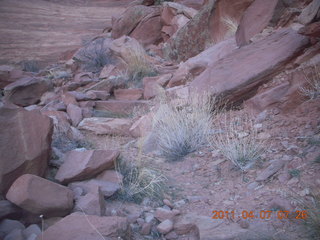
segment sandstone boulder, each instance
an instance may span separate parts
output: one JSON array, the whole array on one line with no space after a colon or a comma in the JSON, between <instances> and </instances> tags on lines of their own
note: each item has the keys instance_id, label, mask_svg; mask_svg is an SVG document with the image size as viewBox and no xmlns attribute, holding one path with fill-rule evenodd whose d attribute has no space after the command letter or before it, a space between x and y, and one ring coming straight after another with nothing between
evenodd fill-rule
<instances>
[{"instance_id":1,"label":"sandstone boulder","mask_svg":"<svg viewBox=\"0 0 320 240\"><path fill-rule=\"evenodd\" d=\"M7 199L22 208L34 214L43 215L46 217L63 216L69 213L73 206L73 195L72 191L65 187L55 183L34 175L29 174L25 174L20 177L13 183L8 192L6 196Z\"/></svg>"},{"instance_id":2,"label":"sandstone boulder","mask_svg":"<svg viewBox=\"0 0 320 240\"><path fill-rule=\"evenodd\" d=\"M147 109L148 107L148 101L144 101L138 100L140 101L134 100L109 100L107 101L96 101L95 105L95 109L110 112L115 114L124 115L129 115L133 113L135 109L136 108L140 108Z\"/></svg>"},{"instance_id":3,"label":"sandstone boulder","mask_svg":"<svg viewBox=\"0 0 320 240\"><path fill-rule=\"evenodd\" d=\"M50 155L51 138L53 129L52 121L48 117L33 111L27 111L16 106L10 106L6 106L0 107L0 166L0 192L6 192L12 183L20 176L26 173L34 174L41 176L45 173Z\"/></svg>"},{"instance_id":4,"label":"sandstone boulder","mask_svg":"<svg viewBox=\"0 0 320 240\"><path fill-rule=\"evenodd\" d=\"M115 89L114 91L114 95L116 100L138 100L142 98L143 93L142 89Z\"/></svg>"},{"instance_id":5,"label":"sandstone boulder","mask_svg":"<svg viewBox=\"0 0 320 240\"><path fill-rule=\"evenodd\" d=\"M299 14L298 20L300 23L305 25L306 24L310 23L317 15L320 8L320 1L316 0L312 0L306 8L304 8L300 15ZM318 17L319 19L319 14Z\"/></svg>"},{"instance_id":6,"label":"sandstone boulder","mask_svg":"<svg viewBox=\"0 0 320 240\"><path fill-rule=\"evenodd\" d=\"M82 109L76 105L72 104L68 104L67 107L67 112L71 120L72 125L76 127L79 124L83 117L82 114Z\"/></svg>"},{"instance_id":7,"label":"sandstone boulder","mask_svg":"<svg viewBox=\"0 0 320 240\"><path fill-rule=\"evenodd\" d=\"M39 102L42 95L43 94L50 89L50 83L46 80L33 77L25 77L10 84L5 87L4 90L5 98L9 101L17 105L25 107Z\"/></svg>"},{"instance_id":8,"label":"sandstone boulder","mask_svg":"<svg viewBox=\"0 0 320 240\"><path fill-rule=\"evenodd\" d=\"M239 26L237 30L236 36L237 46L243 46L249 43L251 38L258 33L260 33L264 28L268 26L276 13L277 8L278 4L282 4L282 0L272 0L268 1L260 0L255 0L248 8L244 13L241 19Z\"/></svg>"},{"instance_id":9,"label":"sandstone boulder","mask_svg":"<svg viewBox=\"0 0 320 240\"><path fill-rule=\"evenodd\" d=\"M96 175L104 170L106 170L114 166L115 161L119 155L119 151L95 150L89 150L77 149L71 151L67 153L65 157L64 162L59 169L55 177L59 181L63 183L69 183L73 181L77 181L87 179Z\"/></svg>"},{"instance_id":10,"label":"sandstone boulder","mask_svg":"<svg viewBox=\"0 0 320 240\"><path fill-rule=\"evenodd\" d=\"M234 102L238 102L251 97L259 86L271 79L273 75L277 74L286 64L295 57L307 46L309 42L307 38L290 29L283 29L275 32L269 36L261 40L236 50L211 65L203 72L191 82L190 86L193 91L204 91L223 96Z\"/></svg>"},{"instance_id":11,"label":"sandstone boulder","mask_svg":"<svg viewBox=\"0 0 320 240\"><path fill-rule=\"evenodd\" d=\"M79 129L91 131L98 135L110 135L127 136L131 136L129 130L132 124L132 119L114 118L93 117L91 118L86 118L81 121L79 125Z\"/></svg>"},{"instance_id":12,"label":"sandstone boulder","mask_svg":"<svg viewBox=\"0 0 320 240\"><path fill-rule=\"evenodd\" d=\"M89 192L83 196L80 196L77 200L75 206L75 210L84 212L85 214L92 215L100 216L104 215L105 211L105 202L104 197L99 187L97 187L94 192Z\"/></svg>"},{"instance_id":13,"label":"sandstone boulder","mask_svg":"<svg viewBox=\"0 0 320 240\"><path fill-rule=\"evenodd\" d=\"M235 40L232 38L227 40L226 40L216 44L197 55L193 57L188 59L186 62L180 63L179 67L173 75L168 85L169 88L184 84L192 80L203 72L207 67L215 62L231 53L231 52L237 48Z\"/></svg>"},{"instance_id":14,"label":"sandstone boulder","mask_svg":"<svg viewBox=\"0 0 320 240\"><path fill-rule=\"evenodd\" d=\"M74 213L59 221L52 226L45 230L43 234L43 238L47 240L75 240L73 239L82 240L102 240L101 234L105 239L115 240L122 239L127 240L131 239L131 234L128 223L126 218L114 216L115 217L102 217L98 216L86 215L79 213ZM37 239L38 240L42 239L40 235ZM88 224L89 221L92 224Z\"/></svg>"}]
</instances>

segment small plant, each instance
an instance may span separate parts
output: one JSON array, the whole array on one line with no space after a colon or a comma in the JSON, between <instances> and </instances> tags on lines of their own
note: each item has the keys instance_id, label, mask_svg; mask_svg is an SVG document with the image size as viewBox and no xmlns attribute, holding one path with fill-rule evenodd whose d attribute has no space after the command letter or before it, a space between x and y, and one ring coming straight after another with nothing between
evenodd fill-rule
<instances>
[{"instance_id":1,"label":"small plant","mask_svg":"<svg viewBox=\"0 0 320 240\"><path fill-rule=\"evenodd\" d=\"M292 194L295 201L302 210L306 211L306 215L305 216L304 221L309 231L310 235L310 239L320 239L320 194L319 190L311 190L309 196L310 196L309 200L306 200L298 195L299 194Z\"/></svg>"},{"instance_id":2,"label":"small plant","mask_svg":"<svg viewBox=\"0 0 320 240\"><path fill-rule=\"evenodd\" d=\"M315 158L314 162L316 163L320 163L320 155L319 155Z\"/></svg>"},{"instance_id":3,"label":"small plant","mask_svg":"<svg viewBox=\"0 0 320 240\"><path fill-rule=\"evenodd\" d=\"M228 30L228 34L234 35L236 32L238 28L238 24L237 20L234 19L228 16L227 17L223 17L221 21L226 27Z\"/></svg>"},{"instance_id":4,"label":"small plant","mask_svg":"<svg viewBox=\"0 0 320 240\"><path fill-rule=\"evenodd\" d=\"M81 49L79 51L75 57L75 59L81 63L82 64L85 71L96 72L100 72L101 70L104 66L112 63L112 60L110 50L105 42L105 38L98 38L88 43Z\"/></svg>"},{"instance_id":5,"label":"small plant","mask_svg":"<svg viewBox=\"0 0 320 240\"><path fill-rule=\"evenodd\" d=\"M188 154L197 150L206 144L211 129L215 102L206 94L201 95L203 96L197 95L190 96L182 105L178 106L172 101L165 98L161 103L157 111L154 116L153 131L157 139L160 150L165 158L172 161L179 160Z\"/></svg>"},{"instance_id":6,"label":"small plant","mask_svg":"<svg viewBox=\"0 0 320 240\"><path fill-rule=\"evenodd\" d=\"M150 63L147 58L147 55L145 51L141 46L138 46L135 48L130 49L129 53L126 57L126 61L128 65L127 71L123 73L122 73L127 79L127 83L128 85L132 84L138 86L136 87L141 87L141 81L144 77L149 76L155 76L157 73L155 69Z\"/></svg>"},{"instance_id":7,"label":"small plant","mask_svg":"<svg viewBox=\"0 0 320 240\"><path fill-rule=\"evenodd\" d=\"M304 72L305 77L307 81L307 86L305 87L301 87L300 90L301 94L305 96L311 100L315 99L320 97L320 72L317 66L313 66L312 71L309 75Z\"/></svg>"},{"instance_id":8,"label":"small plant","mask_svg":"<svg viewBox=\"0 0 320 240\"><path fill-rule=\"evenodd\" d=\"M116 170L123 175L123 180L121 185L121 189L117 192L116 198L126 201L140 203L147 197L155 201L160 201L163 199L163 195L165 191L165 184L166 180L165 176L161 174L159 170L149 167L146 161L142 160L140 153L139 152L140 157L135 162L123 159L124 158L119 159L116 163Z\"/></svg>"},{"instance_id":9,"label":"small plant","mask_svg":"<svg viewBox=\"0 0 320 240\"><path fill-rule=\"evenodd\" d=\"M39 64L37 61L33 60L26 60L21 62L23 72L24 71L29 72L38 73L40 69Z\"/></svg>"},{"instance_id":10,"label":"small plant","mask_svg":"<svg viewBox=\"0 0 320 240\"><path fill-rule=\"evenodd\" d=\"M245 171L254 165L255 162L259 159L261 155L265 150L265 142L257 138L257 131L254 127L253 121L249 117L248 115L241 115L241 114L233 118L225 116L224 122L220 125L220 129L218 133L211 136L210 138L212 146L221 152L221 154L229 160L243 171Z\"/></svg>"},{"instance_id":11,"label":"small plant","mask_svg":"<svg viewBox=\"0 0 320 240\"><path fill-rule=\"evenodd\" d=\"M301 173L299 169L293 169L289 170L289 173L291 177L300 177L300 173Z\"/></svg>"}]
</instances>

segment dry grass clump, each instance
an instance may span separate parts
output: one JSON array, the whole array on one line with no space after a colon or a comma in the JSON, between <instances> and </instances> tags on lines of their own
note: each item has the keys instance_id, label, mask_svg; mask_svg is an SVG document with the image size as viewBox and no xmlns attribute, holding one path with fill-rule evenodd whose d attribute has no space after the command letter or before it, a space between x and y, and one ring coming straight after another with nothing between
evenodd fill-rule
<instances>
[{"instance_id":1,"label":"dry grass clump","mask_svg":"<svg viewBox=\"0 0 320 240\"><path fill-rule=\"evenodd\" d=\"M123 178L120 191L117 194L116 198L126 201L140 203L145 199L143 198L148 198L154 201L162 201L164 194L166 190L165 186L166 178L159 170L153 167L150 167L150 163L141 157L141 153L139 153L140 157L138 159L130 160L122 158L117 161L115 167L118 172L122 174Z\"/></svg>"},{"instance_id":2,"label":"dry grass clump","mask_svg":"<svg viewBox=\"0 0 320 240\"><path fill-rule=\"evenodd\" d=\"M85 45L82 49L80 49L75 57L75 60L79 61L83 67L85 71L95 72L99 72L104 66L112 63L111 53L110 50L105 42L105 38L98 38L86 44Z\"/></svg>"},{"instance_id":3,"label":"dry grass clump","mask_svg":"<svg viewBox=\"0 0 320 240\"><path fill-rule=\"evenodd\" d=\"M197 150L207 143L209 133L211 129L215 102L208 94L199 95L195 94L184 101L184 103L177 106L174 102L167 99L161 101L159 107L154 116L153 131L156 137L162 155L167 159L172 161L179 160L188 154Z\"/></svg>"},{"instance_id":4,"label":"dry grass clump","mask_svg":"<svg viewBox=\"0 0 320 240\"><path fill-rule=\"evenodd\" d=\"M244 114L240 114L235 117L231 117L230 115L225 113L223 121L217 126L220 128L219 133L215 134L210 137L210 141L213 147L219 150L223 156L229 160L243 171L248 169L260 158L261 154L265 152L265 141L257 139L258 132L254 127L253 120L250 119L248 115Z\"/></svg>"},{"instance_id":5,"label":"dry grass clump","mask_svg":"<svg viewBox=\"0 0 320 240\"><path fill-rule=\"evenodd\" d=\"M319 67L313 65L312 72L309 74L304 73L307 81L307 86L305 87L301 87L300 90L301 94L305 96L311 100L315 99L320 97L320 72Z\"/></svg>"},{"instance_id":6,"label":"dry grass clump","mask_svg":"<svg viewBox=\"0 0 320 240\"><path fill-rule=\"evenodd\" d=\"M310 190L308 201L296 193L293 192L289 195L291 195L291 199L295 202L300 209L302 211L306 211L305 218L303 219L302 217L302 219L306 225L310 234L310 239L320 239L320 190L316 190L312 189L314 190Z\"/></svg>"},{"instance_id":7,"label":"dry grass clump","mask_svg":"<svg viewBox=\"0 0 320 240\"><path fill-rule=\"evenodd\" d=\"M228 30L228 33L232 35L234 35L236 32L239 24L238 24L237 20L234 19L228 16L221 18L221 22L225 25Z\"/></svg>"},{"instance_id":8,"label":"dry grass clump","mask_svg":"<svg viewBox=\"0 0 320 240\"><path fill-rule=\"evenodd\" d=\"M132 84L142 84L141 81L144 77L149 76L154 76L157 74L155 69L149 61L148 61L146 52L145 51L141 46L137 46L136 48L131 48L126 57L127 67L127 71L123 74L126 75L127 81L129 85Z\"/></svg>"}]
</instances>

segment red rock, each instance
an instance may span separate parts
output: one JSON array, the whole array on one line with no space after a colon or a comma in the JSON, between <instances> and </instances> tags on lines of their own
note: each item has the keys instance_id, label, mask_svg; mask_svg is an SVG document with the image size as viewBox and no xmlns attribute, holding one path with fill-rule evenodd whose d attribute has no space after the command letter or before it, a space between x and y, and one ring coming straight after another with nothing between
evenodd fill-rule
<instances>
[{"instance_id":1,"label":"red rock","mask_svg":"<svg viewBox=\"0 0 320 240\"><path fill-rule=\"evenodd\" d=\"M197 15L178 31L176 32L175 36L169 39L163 49L164 56L178 61L184 61L191 57L195 56L204 50L208 41L211 39L209 28L209 23L210 17L214 14L215 8L215 1L209 0L209 2ZM201 32L201 34L197 33Z\"/></svg>"},{"instance_id":2,"label":"red rock","mask_svg":"<svg viewBox=\"0 0 320 240\"><path fill-rule=\"evenodd\" d=\"M12 231L16 229L22 230L25 229L25 226L20 222L16 220L4 219L6 220L1 221L0 224L0 236L1 240L2 238L4 239L6 235L10 233Z\"/></svg>"},{"instance_id":3,"label":"red rock","mask_svg":"<svg viewBox=\"0 0 320 240\"><path fill-rule=\"evenodd\" d=\"M72 104L68 104L67 107L67 112L71 120L73 126L77 126L79 124L83 117L82 114L82 109L76 105Z\"/></svg>"},{"instance_id":4,"label":"red rock","mask_svg":"<svg viewBox=\"0 0 320 240\"><path fill-rule=\"evenodd\" d=\"M168 73L170 74L165 74L160 76L152 77L146 77L143 79L144 91L143 96L144 94L144 99L148 100L158 95L161 91L162 87L164 87L168 83L172 76L172 74Z\"/></svg>"},{"instance_id":5,"label":"red rock","mask_svg":"<svg viewBox=\"0 0 320 240\"><path fill-rule=\"evenodd\" d=\"M312 23L300 29L298 33L303 34L301 35L306 35L306 36L319 38L320 36L320 22L315 22L313 23Z\"/></svg>"},{"instance_id":6,"label":"red rock","mask_svg":"<svg viewBox=\"0 0 320 240\"><path fill-rule=\"evenodd\" d=\"M143 90L141 89L115 89L114 91L114 95L116 100L137 100L141 99L143 94Z\"/></svg>"},{"instance_id":7,"label":"red rock","mask_svg":"<svg viewBox=\"0 0 320 240\"><path fill-rule=\"evenodd\" d=\"M45 173L50 155L51 139L53 129L53 125L49 117L33 111L27 111L16 106L4 106L0 108L0 167L0 192L6 192L15 179L23 174L28 173L35 174L41 176Z\"/></svg>"},{"instance_id":8,"label":"red rock","mask_svg":"<svg viewBox=\"0 0 320 240\"><path fill-rule=\"evenodd\" d=\"M108 79L110 77L114 74L115 74L116 66L115 66L111 64L110 65L106 65L101 71L100 76L99 74L99 79Z\"/></svg>"},{"instance_id":9,"label":"red rock","mask_svg":"<svg viewBox=\"0 0 320 240\"><path fill-rule=\"evenodd\" d=\"M184 5L185 5L185 6L193 8L198 10L202 8L205 4L208 1L206 0L175 0L173 1Z\"/></svg>"},{"instance_id":10,"label":"red rock","mask_svg":"<svg viewBox=\"0 0 320 240\"><path fill-rule=\"evenodd\" d=\"M77 83L81 83L79 84L91 82L93 78L93 73L91 72L83 72L76 74L74 78L74 81Z\"/></svg>"},{"instance_id":11,"label":"red rock","mask_svg":"<svg viewBox=\"0 0 320 240\"><path fill-rule=\"evenodd\" d=\"M65 92L67 93L63 93L61 96L61 99L62 101L66 106L70 104L78 105L77 101L76 100L75 96L74 96L69 92Z\"/></svg>"},{"instance_id":12,"label":"red rock","mask_svg":"<svg viewBox=\"0 0 320 240\"><path fill-rule=\"evenodd\" d=\"M145 16L134 29L129 35L130 37L134 38L140 42L143 46L147 46L151 44L156 44L156 45L160 43L162 39L161 36L161 29L162 27L160 13L160 8L153 8L153 12Z\"/></svg>"},{"instance_id":13,"label":"red rock","mask_svg":"<svg viewBox=\"0 0 320 240\"><path fill-rule=\"evenodd\" d=\"M21 209L19 208L9 201L5 200L0 200L0 221L5 218L7 217L10 218L10 216L14 216L14 215L18 216L20 212L21 215ZM1 233L1 229L0 231Z\"/></svg>"},{"instance_id":14,"label":"red rock","mask_svg":"<svg viewBox=\"0 0 320 240\"><path fill-rule=\"evenodd\" d=\"M251 38L255 35L263 30L270 22L273 16L275 9L277 5L280 0L271 0L267 1L261 0L255 0L248 8L244 13L241 19L236 35L236 39L238 46L243 46L249 43Z\"/></svg>"},{"instance_id":15,"label":"red rock","mask_svg":"<svg viewBox=\"0 0 320 240\"><path fill-rule=\"evenodd\" d=\"M157 227L157 229L160 233L165 234L169 233L173 228L173 222L170 220L168 219L160 223Z\"/></svg>"},{"instance_id":16,"label":"red rock","mask_svg":"<svg viewBox=\"0 0 320 240\"><path fill-rule=\"evenodd\" d=\"M129 130L131 135L136 138L140 137L144 137L148 135L152 130L152 126L153 120L152 114L148 114L146 115L141 117L134 123L132 125Z\"/></svg>"},{"instance_id":17,"label":"red rock","mask_svg":"<svg viewBox=\"0 0 320 240\"><path fill-rule=\"evenodd\" d=\"M14 67L13 66L5 65L0 65L0 89L4 88L7 85L13 82L10 78L10 74L14 69Z\"/></svg>"},{"instance_id":18,"label":"red rock","mask_svg":"<svg viewBox=\"0 0 320 240\"><path fill-rule=\"evenodd\" d=\"M104 197L98 186L94 192L89 192L85 195L80 197L76 202L75 206L75 210L77 210L86 213L84 214L100 216L104 215L105 211L105 202Z\"/></svg>"},{"instance_id":19,"label":"red rock","mask_svg":"<svg viewBox=\"0 0 320 240\"><path fill-rule=\"evenodd\" d=\"M55 183L34 175L26 174L21 176L13 183L8 192L6 198L18 206L34 214L43 215L46 217L55 216L63 216L70 212L73 206L73 195L72 191L65 187Z\"/></svg>"},{"instance_id":20,"label":"red rock","mask_svg":"<svg viewBox=\"0 0 320 240\"><path fill-rule=\"evenodd\" d=\"M119 114L128 115L132 114L135 108L139 107L147 109L148 107L148 101L143 101L119 100L110 100L106 101L96 101L95 105L95 109L97 110L101 110L110 112L115 114Z\"/></svg>"},{"instance_id":21,"label":"red rock","mask_svg":"<svg viewBox=\"0 0 320 240\"><path fill-rule=\"evenodd\" d=\"M90 90L89 90L87 93L87 95L91 97L92 99L97 100L101 100L105 101L106 100L110 97L110 93L107 91Z\"/></svg>"},{"instance_id":22,"label":"red rock","mask_svg":"<svg viewBox=\"0 0 320 240\"><path fill-rule=\"evenodd\" d=\"M51 111L45 110L41 111L42 114L49 117L53 120L54 128L54 133L61 133L65 134L69 131L70 127L70 119L67 113L60 111Z\"/></svg>"},{"instance_id":23,"label":"red rock","mask_svg":"<svg viewBox=\"0 0 320 240\"><path fill-rule=\"evenodd\" d=\"M305 25L311 22L316 16L317 15L320 8L320 1L316 0L313 0L307 7L303 9L303 10L299 16L297 20L302 24Z\"/></svg>"},{"instance_id":24,"label":"red rock","mask_svg":"<svg viewBox=\"0 0 320 240\"><path fill-rule=\"evenodd\" d=\"M169 89L176 86L185 84L190 81L191 81L196 77L202 73L208 66L210 63L210 65L226 56L236 49L237 47L234 39L228 39L212 46L199 54L189 59L185 62L180 64L178 70L175 71L168 85Z\"/></svg>"},{"instance_id":25,"label":"red rock","mask_svg":"<svg viewBox=\"0 0 320 240\"><path fill-rule=\"evenodd\" d=\"M168 219L172 220L175 215L175 212L172 211L164 208L157 208L155 214L155 218L156 218L161 222L162 222Z\"/></svg>"},{"instance_id":26,"label":"red rock","mask_svg":"<svg viewBox=\"0 0 320 240\"><path fill-rule=\"evenodd\" d=\"M112 38L116 39L125 35L129 35L135 28L143 18L154 11L152 8L140 5L130 7L126 9L126 10L122 15L117 18L113 18L112 21Z\"/></svg>"},{"instance_id":27,"label":"red rock","mask_svg":"<svg viewBox=\"0 0 320 240\"><path fill-rule=\"evenodd\" d=\"M89 240L102 240L101 234L105 239L116 240L120 238L124 239L131 239L131 233L126 218L114 216L115 217L104 217L88 215L85 215L81 213L74 213L59 221L49 228L43 232L43 239L50 240ZM41 240L41 235L36 239ZM88 224L89 221L92 224ZM96 227L94 229L92 225Z\"/></svg>"},{"instance_id":28,"label":"red rock","mask_svg":"<svg viewBox=\"0 0 320 240\"><path fill-rule=\"evenodd\" d=\"M93 118L86 118L81 121L78 127L79 129L91 131L99 135L105 135L105 134L109 135L130 136L131 136L130 132L129 130L132 124L132 119L114 118L113 118L91 117Z\"/></svg>"},{"instance_id":29,"label":"red rock","mask_svg":"<svg viewBox=\"0 0 320 240\"><path fill-rule=\"evenodd\" d=\"M218 43L227 39L233 36L235 32L234 28L239 24L241 18L246 10L254 0L220 0L216 2L216 9L215 14L211 15L210 23L211 29L210 29L213 42ZM227 21L231 21L234 27L229 26Z\"/></svg>"},{"instance_id":30,"label":"red rock","mask_svg":"<svg viewBox=\"0 0 320 240\"><path fill-rule=\"evenodd\" d=\"M50 87L50 83L47 81L42 79L31 77L26 77L12 83L8 85L4 88L4 94L6 99L11 102L17 105L22 106L27 106L38 103L39 102L42 95L43 94L47 91L48 91Z\"/></svg>"},{"instance_id":31,"label":"red rock","mask_svg":"<svg viewBox=\"0 0 320 240\"><path fill-rule=\"evenodd\" d=\"M65 157L64 162L59 169L55 177L59 181L63 183L68 183L81 180L87 179L96 175L101 172L110 168L114 166L114 162L119 155L119 151L95 150L74 150L67 153Z\"/></svg>"},{"instance_id":32,"label":"red rock","mask_svg":"<svg viewBox=\"0 0 320 240\"><path fill-rule=\"evenodd\" d=\"M283 29L276 32L262 40L236 50L230 54L211 65L203 72L191 82L190 86L192 90L209 92L223 96L234 102L240 101L253 95L253 93L259 86L267 81L272 77L269 73L276 74L283 68L285 64L301 52L304 47L308 45L308 39L289 29ZM241 60L241 64L239 64L240 58Z\"/></svg>"},{"instance_id":33,"label":"red rock","mask_svg":"<svg viewBox=\"0 0 320 240\"><path fill-rule=\"evenodd\" d=\"M256 181L264 181L266 180L271 176L277 172L284 166L285 162L286 161L281 160L277 160L275 161L274 161L265 169L260 173L258 175L256 179Z\"/></svg>"},{"instance_id":34,"label":"red rock","mask_svg":"<svg viewBox=\"0 0 320 240\"><path fill-rule=\"evenodd\" d=\"M142 226L140 233L143 235L149 235L151 231L152 225L151 223L144 223Z\"/></svg>"},{"instance_id":35,"label":"red rock","mask_svg":"<svg viewBox=\"0 0 320 240\"><path fill-rule=\"evenodd\" d=\"M106 170L97 176L96 179L99 180L115 183L120 184L122 183L123 177L120 173L114 170Z\"/></svg>"},{"instance_id":36,"label":"red rock","mask_svg":"<svg viewBox=\"0 0 320 240\"><path fill-rule=\"evenodd\" d=\"M99 190L105 197L109 197L113 195L114 193L120 189L120 184L114 182L96 179L90 179L92 180L78 182L74 182L68 185L74 192L76 188L81 188L84 193L84 194L93 193L91 194L96 194L98 187L99 189Z\"/></svg>"}]
</instances>

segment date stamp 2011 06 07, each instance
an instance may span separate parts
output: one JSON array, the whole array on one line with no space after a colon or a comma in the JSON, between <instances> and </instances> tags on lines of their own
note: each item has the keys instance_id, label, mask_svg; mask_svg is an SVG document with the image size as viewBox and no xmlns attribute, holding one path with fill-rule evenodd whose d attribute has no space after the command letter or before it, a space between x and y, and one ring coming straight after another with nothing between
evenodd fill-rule
<instances>
[{"instance_id":1,"label":"date stamp 2011 06 07","mask_svg":"<svg viewBox=\"0 0 320 240\"><path fill-rule=\"evenodd\" d=\"M243 210L239 216L240 218L245 219L260 219L267 220L271 219L273 214L276 214L277 219L303 219L301 220L307 219L308 215L307 211L306 210L298 211L300 210L294 211L279 211L264 210L258 211L251 211ZM227 219L231 219L229 218L235 219L236 215L235 211L234 210L230 211L218 211L214 210L213 212L212 210L212 219L222 219L226 218Z\"/></svg>"}]
</instances>

